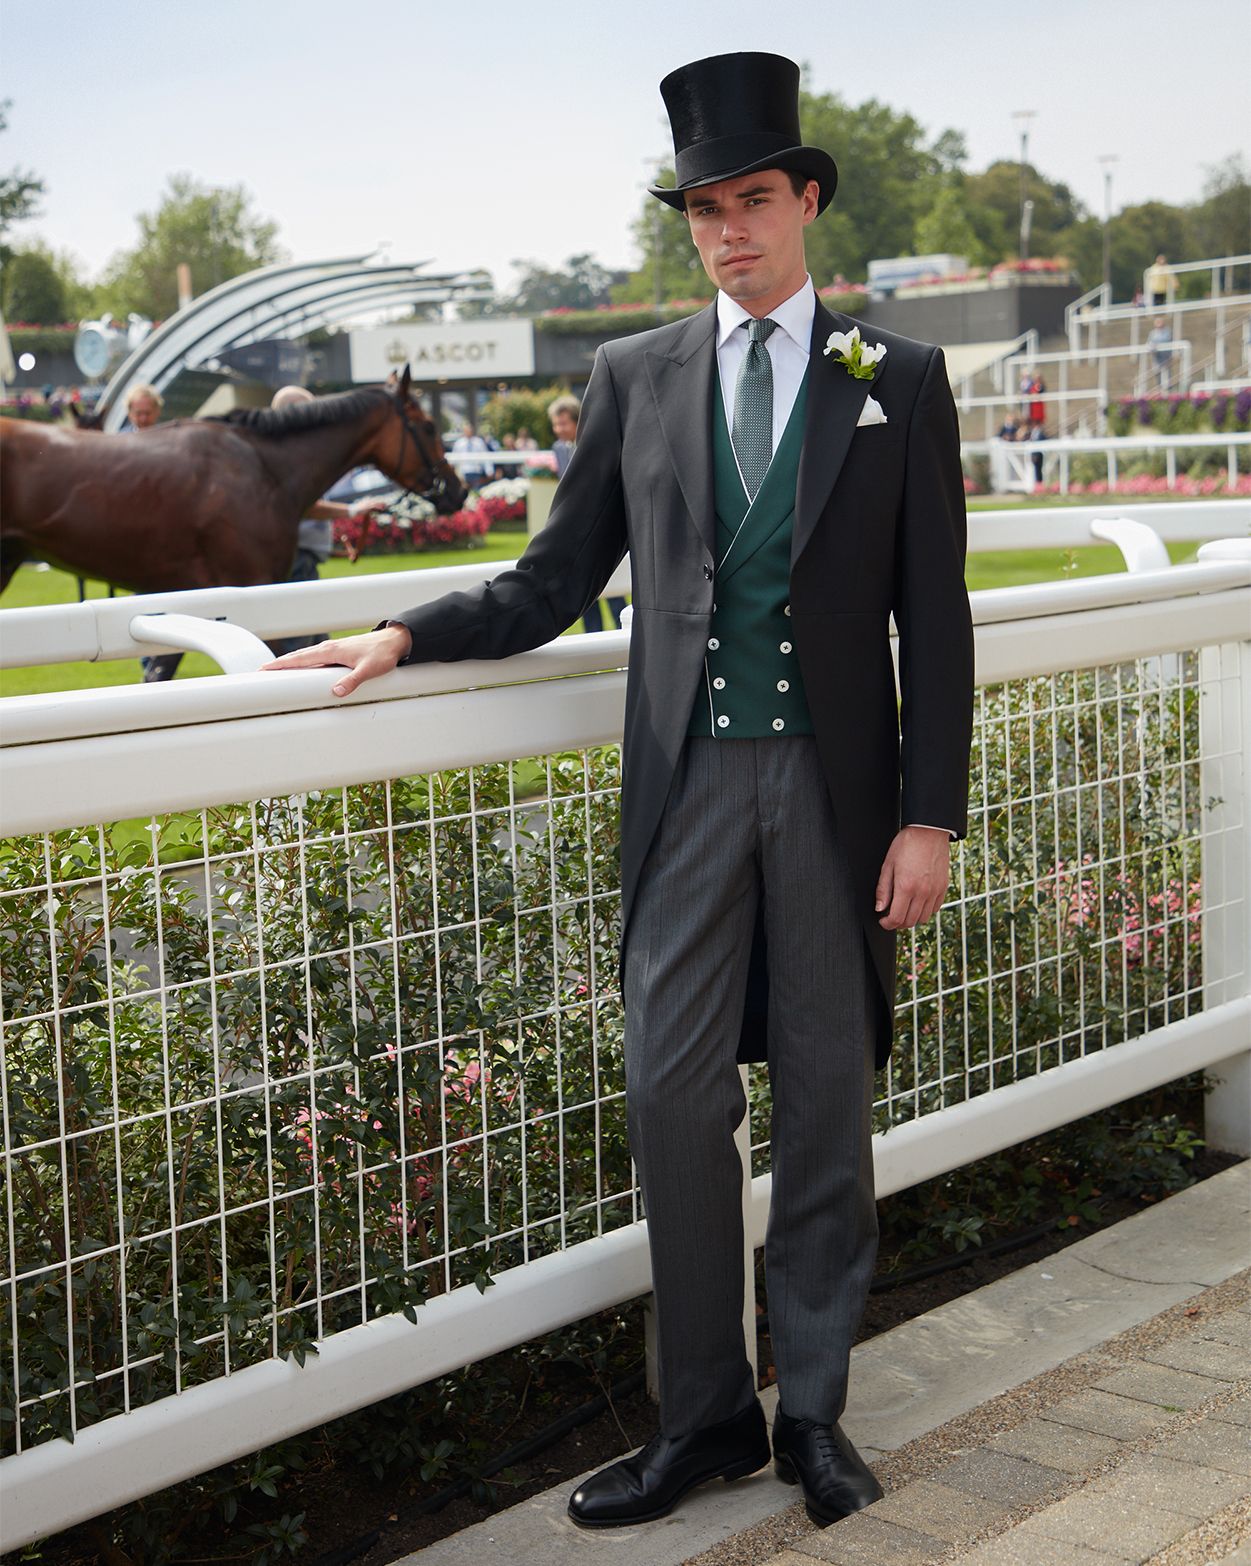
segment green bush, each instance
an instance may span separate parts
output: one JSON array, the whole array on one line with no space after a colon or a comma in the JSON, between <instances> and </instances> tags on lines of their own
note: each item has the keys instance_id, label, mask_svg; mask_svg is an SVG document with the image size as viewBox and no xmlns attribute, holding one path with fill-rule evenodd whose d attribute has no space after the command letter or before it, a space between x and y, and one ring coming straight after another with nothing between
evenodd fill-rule
<instances>
[{"instance_id":1,"label":"green bush","mask_svg":"<svg viewBox=\"0 0 1251 1566\"><path fill-rule=\"evenodd\" d=\"M555 384L543 389L518 389L496 395L483 404L479 422L489 427L495 436L502 439L505 434L516 436L523 430L528 430L542 449L551 446L552 433L546 409L557 396L568 395L570 388L566 385Z\"/></svg>"}]
</instances>

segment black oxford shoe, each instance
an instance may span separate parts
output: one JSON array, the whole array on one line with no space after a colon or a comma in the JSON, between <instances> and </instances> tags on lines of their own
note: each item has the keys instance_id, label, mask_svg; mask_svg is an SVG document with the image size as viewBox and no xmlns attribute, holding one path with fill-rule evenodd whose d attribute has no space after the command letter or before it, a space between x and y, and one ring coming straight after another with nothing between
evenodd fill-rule
<instances>
[{"instance_id":1,"label":"black oxford shoe","mask_svg":"<svg viewBox=\"0 0 1251 1566\"><path fill-rule=\"evenodd\" d=\"M584 1481L569 1499L568 1512L573 1521L583 1527L616 1527L651 1521L667 1515L687 1492L698 1485L718 1478L729 1481L747 1476L768 1464L770 1451L766 1421L759 1401L755 1399L733 1417L676 1439L658 1433L635 1454L610 1465Z\"/></svg>"},{"instance_id":2,"label":"black oxford shoe","mask_svg":"<svg viewBox=\"0 0 1251 1566\"><path fill-rule=\"evenodd\" d=\"M779 1407L773 1423L773 1446L776 1473L784 1482L801 1485L809 1518L821 1528L878 1501L884 1495L881 1486L838 1424L831 1425L787 1417Z\"/></svg>"}]
</instances>

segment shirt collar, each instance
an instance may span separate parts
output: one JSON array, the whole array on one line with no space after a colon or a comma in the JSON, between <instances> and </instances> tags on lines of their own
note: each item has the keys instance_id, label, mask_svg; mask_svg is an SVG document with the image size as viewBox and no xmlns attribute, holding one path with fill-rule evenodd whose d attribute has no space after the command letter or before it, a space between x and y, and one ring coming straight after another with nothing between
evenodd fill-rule
<instances>
[{"instance_id":1,"label":"shirt collar","mask_svg":"<svg viewBox=\"0 0 1251 1566\"><path fill-rule=\"evenodd\" d=\"M810 350L815 308L815 290L810 275L806 275L804 282L798 290L769 313L770 318L807 354ZM750 313L723 292L717 291L717 348L723 346L730 334L744 322L751 319Z\"/></svg>"}]
</instances>

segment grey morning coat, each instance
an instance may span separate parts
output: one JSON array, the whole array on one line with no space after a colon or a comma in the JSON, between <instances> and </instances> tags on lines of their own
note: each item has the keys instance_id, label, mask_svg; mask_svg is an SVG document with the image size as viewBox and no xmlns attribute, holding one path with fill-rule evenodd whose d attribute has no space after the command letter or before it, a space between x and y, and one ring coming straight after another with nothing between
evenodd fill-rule
<instances>
[{"instance_id":1,"label":"grey morning coat","mask_svg":"<svg viewBox=\"0 0 1251 1566\"><path fill-rule=\"evenodd\" d=\"M864 339L888 347L870 383L822 352L830 332L851 330L855 319L827 311L818 300L814 320L804 435L791 546L791 623L822 765L857 891L868 952L878 983L877 1061L884 1065L892 1039L896 937L881 929L873 904L880 866L902 819L965 834L973 687L973 637L964 574L966 520L956 412L941 350L874 327L862 329ZM599 348L583 404L576 447L547 521L516 565L483 584L392 617L413 635L407 663L506 657L553 640L595 602L627 549L631 559L633 617L624 735L621 805L622 947L628 942L634 892L660 818L701 679L714 599L713 406L716 304L687 319ZM758 929L739 1059L765 1059L767 1020L764 957ZM886 413L886 422L856 427L870 393ZM891 614L899 632L899 698L888 639Z\"/></svg>"}]
</instances>

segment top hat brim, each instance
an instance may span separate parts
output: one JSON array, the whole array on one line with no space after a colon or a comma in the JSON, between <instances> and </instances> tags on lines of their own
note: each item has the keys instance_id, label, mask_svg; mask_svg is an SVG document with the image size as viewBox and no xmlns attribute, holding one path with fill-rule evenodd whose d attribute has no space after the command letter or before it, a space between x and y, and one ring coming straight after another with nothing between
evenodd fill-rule
<instances>
[{"instance_id":1,"label":"top hat brim","mask_svg":"<svg viewBox=\"0 0 1251 1566\"><path fill-rule=\"evenodd\" d=\"M800 145L771 153L741 165L700 175L675 186L648 185L648 192L682 213L686 210L686 192L767 169L796 170L817 181L819 188L817 214L821 214L829 204L836 190L838 176L837 167L832 157L822 149Z\"/></svg>"}]
</instances>

